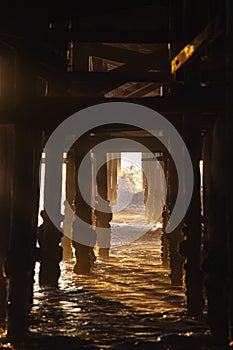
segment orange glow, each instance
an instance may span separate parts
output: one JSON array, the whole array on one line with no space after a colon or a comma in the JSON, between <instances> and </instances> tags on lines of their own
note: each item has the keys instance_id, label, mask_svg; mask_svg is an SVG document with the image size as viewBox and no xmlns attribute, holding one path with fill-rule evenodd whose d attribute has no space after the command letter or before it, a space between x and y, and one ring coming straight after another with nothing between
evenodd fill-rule
<instances>
[{"instance_id":1,"label":"orange glow","mask_svg":"<svg viewBox=\"0 0 233 350\"><path fill-rule=\"evenodd\" d=\"M188 44L172 59L171 64L171 73L173 74L189 59L193 54L195 50L195 46L192 44Z\"/></svg>"},{"instance_id":2,"label":"orange glow","mask_svg":"<svg viewBox=\"0 0 233 350\"><path fill-rule=\"evenodd\" d=\"M94 248L93 248L95 256L98 257L99 251L99 246L97 245L96 244Z\"/></svg>"}]
</instances>

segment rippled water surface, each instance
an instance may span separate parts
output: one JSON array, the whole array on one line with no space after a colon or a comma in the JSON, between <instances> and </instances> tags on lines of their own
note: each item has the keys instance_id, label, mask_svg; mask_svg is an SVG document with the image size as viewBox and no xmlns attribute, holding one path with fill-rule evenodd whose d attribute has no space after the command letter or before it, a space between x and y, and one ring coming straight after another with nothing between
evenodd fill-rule
<instances>
[{"instance_id":1,"label":"rippled water surface","mask_svg":"<svg viewBox=\"0 0 233 350\"><path fill-rule=\"evenodd\" d=\"M207 349L209 335L205 321L191 319L186 315L185 300L183 288L171 287L168 269L162 267L160 256L160 234L158 230L146 234L135 242L128 245L118 246L112 246L110 254L110 258L104 261L97 260L90 276L79 276L73 273L74 260L61 263L62 273L58 290L40 288L36 279L34 287L34 303L31 311L29 328L30 334L28 344L24 345L24 349L78 349L82 348L113 349ZM3 347L10 347L6 343Z\"/></svg>"}]
</instances>

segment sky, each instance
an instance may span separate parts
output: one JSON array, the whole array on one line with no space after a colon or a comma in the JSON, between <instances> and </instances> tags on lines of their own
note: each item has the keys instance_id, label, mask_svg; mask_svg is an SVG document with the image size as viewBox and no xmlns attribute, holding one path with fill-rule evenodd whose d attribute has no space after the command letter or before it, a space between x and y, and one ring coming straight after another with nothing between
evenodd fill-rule
<instances>
[{"instance_id":1,"label":"sky","mask_svg":"<svg viewBox=\"0 0 233 350\"><path fill-rule=\"evenodd\" d=\"M139 152L122 152L121 155L121 165L122 169L124 169L132 165L136 166L140 168L141 168L141 158L142 154Z\"/></svg>"}]
</instances>

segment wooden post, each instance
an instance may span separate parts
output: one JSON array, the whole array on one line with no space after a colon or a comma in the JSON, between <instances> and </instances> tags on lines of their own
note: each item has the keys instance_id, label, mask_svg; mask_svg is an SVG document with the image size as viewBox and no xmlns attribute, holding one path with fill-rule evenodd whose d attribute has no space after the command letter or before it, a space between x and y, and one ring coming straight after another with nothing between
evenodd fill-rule
<instances>
[{"instance_id":1,"label":"wooden post","mask_svg":"<svg viewBox=\"0 0 233 350\"><path fill-rule=\"evenodd\" d=\"M84 199L81 193L79 181L78 176L79 169L85 153L80 151L80 143L78 143L75 148L76 179L76 196L75 200L76 212L77 217L83 221L87 225L92 226L92 212L91 208L92 194L92 172L91 157L89 153L87 156L87 163L88 171L87 169L85 180L82 185L82 190L85 195ZM83 242L83 236L88 232L83 232L87 229L81 225L77 219L73 224L73 246L75 250L76 262L74 269L74 273L88 275L90 272L92 263L94 260L94 254L93 249L87 242ZM84 141L85 144L85 138Z\"/></svg>"},{"instance_id":2,"label":"wooden post","mask_svg":"<svg viewBox=\"0 0 233 350\"><path fill-rule=\"evenodd\" d=\"M232 344L233 340L233 272L233 263L232 259L233 245L232 218L233 207L232 180L232 175L228 168L229 162L232 156L233 142L232 136L233 134L232 120L233 110L233 102L232 98L233 92L233 45L232 41L233 29L233 20L232 16L233 6L232 1L226 0L226 81L226 107L225 130L226 143L224 164L226 170L227 180L225 185L226 207L227 250L227 258L228 288L228 295L229 299L228 303L229 335L229 340Z\"/></svg>"},{"instance_id":3,"label":"wooden post","mask_svg":"<svg viewBox=\"0 0 233 350\"><path fill-rule=\"evenodd\" d=\"M169 267L169 245L168 240L166 234L166 228L168 223L169 217L169 213L170 215L169 209L167 205L165 205L162 213L163 223L162 221L162 226L161 245L161 255L162 263L164 267Z\"/></svg>"},{"instance_id":4,"label":"wooden post","mask_svg":"<svg viewBox=\"0 0 233 350\"><path fill-rule=\"evenodd\" d=\"M228 339L228 315L227 311L228 307L227 292L227 244L225 214L225 205L223 196L220 192L219 184L221 168L221 164L223 160L223 153L222 140L223 126L219 119L215 125L213 133L211 129L205 137L204 152L204 183L205 223L206 235L208 239L205 244L206 248L207 257L203 262L203 269L207 276L205 279L205 285L207 289L208 307L208 320L215 345L227 345Z\"/></svg>"},{"instance_id":5,"label":"wooden post","mask_svg":"<svg viewBox=\"0 0 233 350\"><path fill-rule=\"evenodd\" d=\"M168 222L170 213L169 206L169 194L168 189L169 189L168 185L169 179L168 162L168 158L164 157L164 170L165 178L167 186L167 197L166 202L163 209L162 216L162 226L161 245L161 255L162 263L164 267L168 267L169 265L169 245L168 240L166 234L166 229Z\"/></svg>"},{"instance_id":6,"label":"wooden post","mask_svg":"<svg viewBox=\"0 0 233 350\"><path fill-rule=\"evenodd\" d=\"M86 43L80 43L82 42L76 43L78 42L73 42L72 55L72 71L87 72L89 71L89 48L90 44Z\"/></svg>"},{"instance_id":7,"label":"wooden post","mask_svg":"<svg viewBox=\"0 0 233 350\"><path fill-rule=\"evenodd\" d=\"M170 274L169 276L171 280L172 285L181 286L183 282L183 268L184 258L180 255L179 250L179 245L182 239L181 224L177 227L171 232L165 235L168 242L169 260ZM169 173L168 178L168 204L166 210L169 216L169 211L173 212L172 211L175 204L178 188L177 172L173 161L170 157L167 161L168 173Z\"/></svg>"},{"instance_id":8,"label":"wooden post","mask_svg":"<svg viewBox=\"0 0 233 350\"><path fill-rule=\"evenodd\" d=\"M205 185L205 193L207 201L207 205L206 209L207 215L208 243L208 255L204 265L207 276L206 282L208 297L208 320L213 338L214 345L220 347L228 347L229 343L232 343L233 337L232 331L233 323L233 299L232 295L233 291L233 266L232 257L233 245L232 222L232 177L229 165L232 155L232 123L233 103L232 99L233 89L233 62L232 64L233 52L232 36L233 30L232 9L232 1L226 0L225 3L226 29L225 27L226 39L226 103L225 118L221 115L216 118L212 139L208 140L208 144L211 144L211 153L205 158L210 159L210 165L209 169L205 167L205 171L209 171L209 176Z\"/></svg>"},{"instance_id":9,"label":"wooden post","mask_svg":"<svg viewBox=\"0 0 233 350\"><path fill-rule=\"evenodd\" d=\"M98 211L99 208L101 211L101 205L98 209L94 212L99 213L96 216L96 224L97 242L99 246L99 255L102 257L108 257L110 248L111 230L109 222L109 213L105 212L104 207L101 212ZM99 152L96 154L97 170L98 168L97 177L97 190L98 194L103 200L108 201L107 174L107 162L106 153ZM101 229L104 229L104 231L101 232ZM97 166L100 165L100 167Z\"/></svg>"},{"instance_id":10,"label":"wooden post","mask_svg":"<svg viewBox=\"0 0 233 350\"><path fill-rule=\"evenodd\" d=\"M57 287L60 274L60 262L62 259L62 248L60 245L62 234L61 223L63 219L61 215L61 203L62 181L62 176L63 154L57 152L57 148L51 146L46 148L45 169L45 181L44 204L44 210L42 216L43 222L38 229L38 240L41 250L41 257L39 277L39 282L41 286L46 286Z\"/></svg>"},{"instance_id":11,"label":"wooden post","mask_svg":"<svg viewBox=\"0 0 233 350\"><path fill-rule=\"evenodd\" d=\"M39 164L35 170L35 149L34 144L38 134L34 132L30 128L21 126L16 128L16 132L14 164L13 197L11 233L9 244L9 252L6 266L7 274L9 278L8 317L7 329L9 339L14 342L21 341L25 336L27 328L27 317L31 300L33 280L33 252L36 234L35 229L35 223L33 220L37 215L38 212L35 213L35 199L38 195L39 175Z\"/></svg>"},{"instance_id":12,"label":"wooden post","mask_svg":"<svg viewBox=\"0 0 233 350\"><path fill-rule=\"evenodd\" d=\"M0 171L0 179L1 183L0 190L0 212L1 220L0 243L0 328L5 329L6 314L6 310L7 282L5 271L5 263L7 255L9 242L10 230L10 226L11 216L10 218L12 203L13 170L14 138L14 125L7 125L5 126L0 126L0 162L1 166Z\"/></svg>"},{"instance_id":13,"label":"wooden post","mask_svg":"<svg viewBox=\"0 0 233 350\"><path fill-rule=\"evenodd\" d=\"M204 301L202 293L203 283L201 269L201 219L200 196L200 175L199 162L201 154L201 133L198 126L198 116L191 118L187 114L184 124L184 140L190 154L192 162L194 174L194 179L193 194L185 219L187 236L185 257L187 257L185 267L186 272L185 281L186 286L187 308L189 314L195 317L202 315L204 305ZM195 121L192 124L191 120Z\"/></svg>"},{"instance_id":14,"label":"wooden post","mask_svg":"<svg viewBox=\"0 0 233 350\"><path fill-rule=\"evenodd\" d=\"M67 260L72 259L73 255L72 248L72 224L74 216L67 208L67 204L69 204L72 209L74 210L75 192L75 157L74 150L72 147L67 154L66 165L66 196L65 211L63 225L64 235L62 239L63 255L63 260Z\"/></svg>"},{"instance_id":15,"label":"wooden post","mask_svg":"<svg viewBox=\"0 0 233 350\"><path fill-rule=\"evenodd\" d=\"M18 52L14 52L14 76L13 95L19 103L18 116L19 123L15 124L15 135L13 165L12 205L11 212L11 227L9 243L9 249L6 264L6 272L9 279L7 310L7 334L10 341L15 342L22 341L25 336L27 328L27 318L29 309L32 299L33 275L34 263L33 257L35 245L38 209L39 187L39 160L40 156L38 151L41 146L41 132L39 127L37 131L31 124L32 116L34 111L29 99L35 97L36 91L36 81L35 66L33 57L29 55L26 56Z\"/></svg>"},{"instance_id":16,"label":"wooden post","mask_svg":"<svg viewBox=\"0 0 233 350\"><path fill-rule=\"evenodd\" d=\"M113 153L109 155L108 160L107 168L108 178L108 199L110 200L111 204L115 204L116 203L117 195L117 177L119 169L120 157L120 154ZM113 156L116 157L118 156L119 158L115 159L117 158L112 159Z\"/></svg>"}]
</instances>

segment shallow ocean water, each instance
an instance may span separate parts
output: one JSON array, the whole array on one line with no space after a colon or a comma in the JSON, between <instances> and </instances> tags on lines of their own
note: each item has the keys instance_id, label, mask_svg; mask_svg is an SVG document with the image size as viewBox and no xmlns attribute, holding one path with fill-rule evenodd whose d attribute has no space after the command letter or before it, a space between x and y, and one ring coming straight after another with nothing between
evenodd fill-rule
<instances>
[{"instance_id":1,"label":"shallow ocean water","mask_svg":"<svg viewBox=\"0 0 233 350\"><path fill-rule=\"evenodd\" d=\"M142 235L135 241L128 244L111 246L110 258L103 261L97 259L89 276L76 275L73 271L75 260L63 261L61 265L62 272L59 282L59 289L41 289L38 283L38 263L34 287L34 300L29 319L29 334L25 343L14 347L5 340L0 348L19 349L128 349L211 349L209 330L205 318L198 320L191 318L186 314L185 300L185 292L182 288L170 286L169 269L163 267L161 261L160 230L153 230Z\"/></svg>"}]
</instances>

